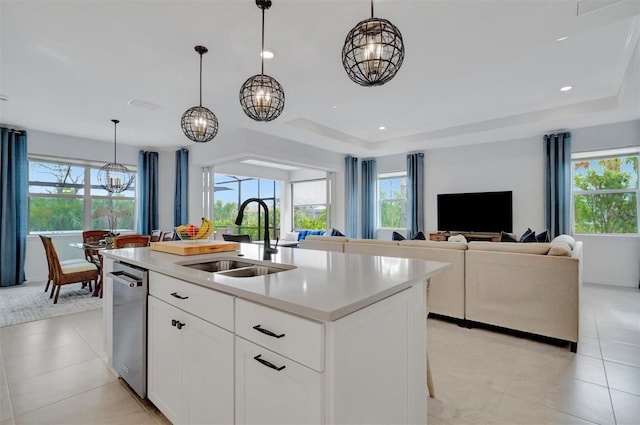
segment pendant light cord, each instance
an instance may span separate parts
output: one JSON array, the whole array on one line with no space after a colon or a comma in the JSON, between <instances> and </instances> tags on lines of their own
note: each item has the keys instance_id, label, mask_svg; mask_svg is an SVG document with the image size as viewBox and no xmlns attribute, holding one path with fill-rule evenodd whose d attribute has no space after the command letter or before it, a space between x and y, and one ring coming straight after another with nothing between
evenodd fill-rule
<instances>
[{"instance_id":1,"label":"pendant light cord","mask_svg":"<svg viewBox=\"0 0 640 425\"><path fill-rule=\"evenodd\" d=\"M118 124L117 120L113 120L114 124L114 164L117 164L117 122Z\"/></svg>"},{"instance_id":2,"label":"pendant light cord","mask_svg":"<svg viewBox=\"0 0 640 425\"><path fill-rule=\"evenodd\" d=\"M374 18L374 9L373 0L371 0L371 18Z\"/></svg>"},{"instance_id":3,"label":"pendant light cord","mask_svg":"<svg viewBox=\"0 0 640 425\"><path fill-rule=\"evenodd\" d=\"M202 62L203 54L201 51L200 56L200 93L199 106L202 107Z\"/></svg>"},{"instance_id":4,"label":"pendant light cord","mask_svg":"<svg viewBox=\"0 0 640 425\"><path fill-rule=\"evenodd\" d=\"M264 36L265 30L264 32L265 22L265 8L263 5L262 10L262 40L261 61L261 75L264 75Z\"/></svg>"}]
</instances>

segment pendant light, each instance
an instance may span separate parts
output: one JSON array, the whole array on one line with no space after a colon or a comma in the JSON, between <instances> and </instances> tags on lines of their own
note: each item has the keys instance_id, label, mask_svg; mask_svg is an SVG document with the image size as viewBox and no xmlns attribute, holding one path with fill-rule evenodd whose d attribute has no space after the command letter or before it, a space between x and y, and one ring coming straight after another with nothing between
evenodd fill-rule
<instances>
[{"instance_id":1,"label":"pendant light","mask_svg":"<svg viewBox=\"0 0 640 425\"><path fill-rule=\"evenodd\" d=\"M386 19L374 18L373 0L371 0L371 18L359 22L347 35L342 52L342 61L344 69L351 80L362 86L376 86L383 85L394 77L402 65L405 53L402 36L398 28Z\"/></svg>"},{"instance_id":2,"label":"pendant light","mask_svg":"<svg viewBox=\"0 0 640 425\"><path fill-rule=\"evenodd\" d=\"M285 98L284 90L277 80L269 76L264 74L264 55L261 54L261 73L248 78L241 87L239 95L240 103L246 115L257 121L271 121L278 117L282 112L284 108ZM265 9L268 9L272 4L272 0L255 0L256 4L262 11L262 48L261 52L264 52L264 21Z\"/></svg>"},{"instance_id":3,"label":"pendant light","mask_svg":"<svg viewBox=\"0 0 640 425\"><path fill-rule=\"evenodd\" d=\"M189 139L195 142L207 142L213 139L216 135L218 131L218 122L217 118L213 112L202 105L202 56L209 51L205 46L195 46L195 50L200 56L200 101L199 106L195 106L189 109L182 115L181 122L181 126L184 133Z\"/></svg>"},{"instance_id":4,"label":"pendant light","mask_svg":"<svg viewBox=\"0 0 640 425\"><path fill-rule=\"evenodd\" d=\"M97 177L99 183L105 190L111 193L120 193L127 190L132 184L134 180L134 174L125 167L124 165L117 163L117 143L116 134L117 124L121 121L114 119L110 120L114 123L114 162L104 165L99 171Z\"/></svg>"}]
</instances>

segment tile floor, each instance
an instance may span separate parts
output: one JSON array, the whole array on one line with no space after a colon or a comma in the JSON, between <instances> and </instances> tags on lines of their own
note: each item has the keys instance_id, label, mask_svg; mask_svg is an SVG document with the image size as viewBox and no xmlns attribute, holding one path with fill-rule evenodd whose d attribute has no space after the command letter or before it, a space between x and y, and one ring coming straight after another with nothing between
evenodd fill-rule
<instances>
[{"instance_id":1,"label":"tile floor","mask_svg":"<svg viewBox=\"0 0 640 425\"><path fill-rule=\"evenodd\" d=\"M565 347L479 328L467 329L446 321L428 319L429 353L437 398L428 400L428 424L640 424L640 290L584 284L581 301L580 341L577 355L572 353ZM102 345L102 310L88 312L7 327L0 329L0 425L23 424L167 424L166 419L149 403L140 403L106 366Z\"/></svg>"}]
</instances>

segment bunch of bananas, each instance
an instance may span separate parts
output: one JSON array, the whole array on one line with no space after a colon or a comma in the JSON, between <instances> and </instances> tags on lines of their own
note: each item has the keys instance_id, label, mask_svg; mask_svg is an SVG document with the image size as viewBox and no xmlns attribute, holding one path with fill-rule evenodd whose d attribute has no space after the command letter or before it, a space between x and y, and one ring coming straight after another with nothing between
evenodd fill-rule
<instances>
[{"instance_id":1,"label":"bunch of bananas","mask_svg":"<svg viewBox=\"0 0 640 425\"><path fill-rule=\"evenodd\" d=\"M212 221L208 219L203 217L201 225L199 226L192 224L181 225L176 227L176 231L182 240L189 240L204 239L208 238L211 234L213 230L213 225Z\"/></svg>"}]
</instances>

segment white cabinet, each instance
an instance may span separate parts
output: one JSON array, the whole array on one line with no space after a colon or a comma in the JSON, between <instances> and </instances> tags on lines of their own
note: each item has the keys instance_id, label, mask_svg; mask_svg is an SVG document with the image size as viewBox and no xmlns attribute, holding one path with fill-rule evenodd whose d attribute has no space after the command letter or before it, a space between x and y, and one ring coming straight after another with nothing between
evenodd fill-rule
<instances>
[{"instance_id":1,"label":"white cabinet","mask_svg":"<svg viewBox=\"0 0 640 425\"><path fill-rule=\"evenodd\" d=\"M322 424L322 374L241 338L236 338L236 424Z\"/></svg>"},{"instance_id":2,"label":"white cabinet","mask_svg":"<svg viewBox=\"0 0 640 425\"><path fill-rule=\"evenodd\" d=\"M186 312L150 294L148 309L148 397L173 424L228 424L234 422L234 338L233 333ZM199 303L210 301L215 304L217 296L228 297L233 307L233 298L208 290L204 299L200 297L190 298ZM165 288L156 281L150 279L150 293L164 293ZM165 298L171 303L175 297L178 304L190 299L183 291L173 297ZM233 322L233 314L224 321L225 325ZM168 295L175 292L172 286ZM174 279L178 283L186 283Z\"/></svg>"}]
</instances>

